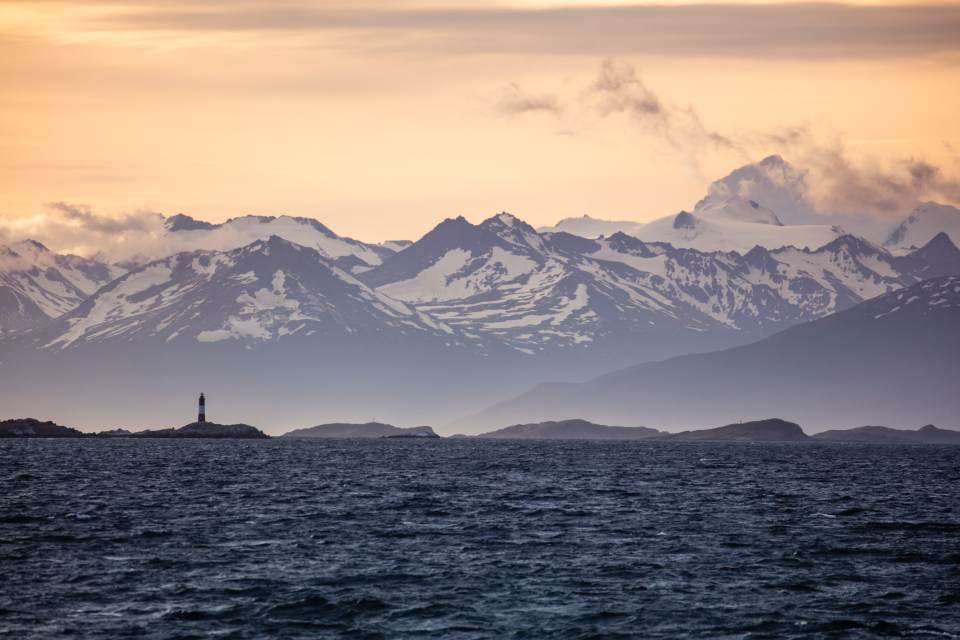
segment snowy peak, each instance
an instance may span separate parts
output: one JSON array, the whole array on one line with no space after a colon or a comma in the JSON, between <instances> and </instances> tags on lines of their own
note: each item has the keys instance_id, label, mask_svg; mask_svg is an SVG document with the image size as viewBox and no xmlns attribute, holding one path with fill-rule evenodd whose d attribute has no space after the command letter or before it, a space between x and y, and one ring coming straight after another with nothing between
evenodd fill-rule
<instances>
[{"instance_id":1,"label":"snowy peak","mask_svg":"<svg viewBox=\"0 0 960 640\"><path fill-rule=\"evenodd\" d=\"M737 196L729 196L727 197L709 197L699 202L695 209L695 213L704 217L722 219L739 222L784 226L773 210L763 206L753 200Z\"/></svg>"},{"instance_id":2,"label":"snowy peak","mask_svg":"<svg viewBox=\"0 0 960 640\"><path fill-rule=\"evenodd\" d=\"M237 343L250 347L260 343L311 337L315 340L341 339L345 336L415 334L447 337L451 330L405 304L368 288L315 249L301 246L276 236L272 236L226 252L185 252L142 266L103 288L74 311L37 335L37 340L44 348L59 349L115 341Z\"/></svg>"},{"instance_id":3,"label":"snowy peak","mask_svg":"<svg viewBox=\"0 0 960 640\"><path fill-rule=\"evenodd\" d=\"M70 255L56 254L40 243L32 240L24 240L8 246L0 246L0 334L30 329L40 325L77 307L83 299L108 282L122 274L123 270L118 267L96 260Z\"/></svg>"},{"instance_id":4,"label":"snowy peak","mask_svg":"<svg viewBox=\"0 0 960 640\"><path fill-rule=\"evenodd\" d=\"M831 252L835 253L844 252L855 256L883 254L883 250L865 239L851 234L844 234L819 249L819 251Z\"/></svg>"},{"instance_id":5,"label":"snowy peak","mask_svg":"<svg viewBox=\"0 0 960 640\"><path fill-rule=\"evenodd\" d=\"M485 220L479 226L499 234L512 234L516 233L527 234L537 234L535 229L525 222L512 214L506 212L502 212Z\"/></svg>"},{"instance_id":6,"label":"snowy peak","mask_svg":"<svg viewBox=\"0 0 960 640\"><path fill-rule=\"evenodd\" d=\"M859 315L869 321L888 321L895 320L902 321L911 316L920 315L926 316L947 314L955 316L960 312L960 276L945 276L926 280L867 302L846 313Z\"/></svg>"},{"instance_id":7,"label":"snowy peak","mask_svg":"<svg viewBox=\"0 0 960 640\"><path fill-rule=\"evenodd\" d=\"M228 251L274 235L303 246L313 248L322 255L333 260L346 270L357 273L382 263L383 259L396 253L396 249L387 245L368 244L349 238L339 236L320 222L312 218L285 216L265 216L249 215L232 218L222 223L215 224L199 220L184 214L178 214L164 219L164 233L157 239L149 253L134 259L132 265L143 264L175 253L206 250Z\"/></svg>"},{"instance_id":8,"label":"snowy peak","mask_svg":"<svg viewBox=\"0 0 960 640\"><path fill-rule=\"evenodd\" d=\"M282 227L285 223L290 223L311 228L330 238L339 238L336 234L316 219L310 218L284 215L278 216L249 215L230 218L223 223L213 225L209 228L236 227L240 228L247 227L254 227L258 225L266 225L270 227ZM199 223L205 225L209 223Z\"/></svg>"},{"instance_id":9,"label":"snowy peak","mask_svg":"<svg viewBox=\"0 0 960 640\"><path fill-rule=\"evenodd\" d=\"M641 223L634 221L613 221L594 218L588 215L562 219L552 226L537 228L540 233L555 233L564 232L586 238L596 238L602 236L607 236L619 232L629 232Z\"/></svg>"},{"instance_id":10,"label":"snowy peak","mask_svg":"<svg viewBox=\"0 0 960 640\"><path fill-rule=\"evenodd\" d=\"M805 198L808 191L805 174L793 167L781 157L774 155L736 169L727 176L711 184L705 197L698 202L692 210L656 219L647 223L633 223L595 220L589 217L566 219L549 231L565 231L593 238L616 232L624 232L646 242L668 243L679 248L690 248L702 251L734 251L745 253L757 245L772 249L787 246L812 249L826 244L844 232L838 226L819 224L813 205Z\"/></svg>"},{"instance_id":11,"label":"snowy peak","mask_svg":"<svg viewBox=\"0 0 960 640\"><path fill-rule=\"evenodd\" d=\"M908 218L891 230L883 244L891 251L902 253L924 246L938 234L945 233L955 240L960 239L960 209L949 205L945 205L932 202L926 202L915 208Z\"/></svg>"},{"instance_id":12,"label":"snowy peak","mask_svg":"<svg viewBox=\"0 0 960 640\"><path fill-rule=\"evenodd\" d=\"M736 251L744 254L756 245L772 249L788 246L800 248L816 248L828 243L843 233L839 227L824 225L784 225L772 211L748 200L734 197L721 200L714 198L702 201L693 213L685 211L638 226L628 233L645 242L667 243L679 248L689 248L707 252L718 251Z\"/></svg>"},{"instance_id":13,"label":"snowy peak","mask_svg":"<svg viewBox=\"0 0 960 640\"><path fill-rule=\"evenodd\" d=\"M237 250L236 253L240 255L246 255L257 254L265 256L276 255L277 252L288 254L286 255L300 254L304 247L289 241L276 235L270 235L269 237L255 241L252 243ZM329 262L322 256L317 256L317 259L322 262ZM312 257L315 251L307 251Z\"/></svg>"},{"instance_id":14,"label":"snowy peak","mask_svg":"<svg viewBox=\"0 0 960 640\"><path fill-rule=\"evenodd\" d=\"M652 250L648 245L639 239L621 232L618 232L605 239L606 245L615 251L622 253L644 257L653 257L658 255L656 251Z\"/></svg>"},{"instance_id":15,"label":"snowy peak","mask_svg":"<svg viewBox=\"0 0 960 640\"><path fill-rule=\"evenodd\" d=\"M41 243L32 239L26 239L15 243L5 248L5 253L34 254L38 254L49 253L49 249Z\"/></svg>"},{"instance_id":16,"label":"snowy peak","mask_svg":"<svg viewBox=\"0 0 960 640\"><path fill-rule=\"evenodd\" d=\"M164 220L164 228L169 232L203 230L209 230L217 228L220 225L198 220L190 216L183 214L176 214L169 217Z\"/></svg>"},{"instance_id":17,"label":"snowy peak","mask_svg":"<svg viewBox=\"0 0 960 640\"><path fill-rule=\"evenodd\" d=\"M499 214L475 226L462 217L445 220L419 240L386 261L380 266L358 276L370 286L379 287L391 285L391 294L405 300L432 300L439 296L452 295L461 286L471 289L486 290L502 280L516 276L515 268L525 272L528 264L542 261L546 248L543 238L528 224L509 214Z\"/></svg>"},{"instance_id":18,"label":"snowy peak","mask_svg":"<svg viewBox=\"0 0 960 640\"><path fill-rule=\"evenodd\" d=\"M911 274L918 279L923 279L960 274L960 250L945 232L940 232L924 246L909 254L895 258L898 268Z\"/></svg>"},{"instance_id":19,"label":"snowy peak","mask_svg":"<svg viewBox=\"0 0 960 640\"><path fill-rule=\"evenodd\" d=\"M0 269L7 271L29 269L42 264L46 266L50 261L48 248L43 243L28 239L5 246L0 246Z\"/></svg>"},{"instance_id":20,"label":"snowy peak","mask_svg":"<svg viewBox=\"0 0 960 640\"><path fill-rule=\"evenodd\" d=\"M538 252L545 251L543 240L534 228L522 220L511 214L503 212L484 221L480 224L480 228L487 230L511 244Z\"/></svg>"},{"instance_id":21,"label":"snowy peak","mask_svg":"<svg viewBox=\"0 0 960 640\"><path fill-rule=\"evenodd\" d=\"M778 155L771 155L756 163L744 165L711 184L707 195L697 207L706 202L718 200L723 201L735 197L748 201L752 201L777 213L778 220L785 224L805 224L815 220L815 210L807 197L809 190L804 172L797 169Z\"/></svg>"}]
</instances>

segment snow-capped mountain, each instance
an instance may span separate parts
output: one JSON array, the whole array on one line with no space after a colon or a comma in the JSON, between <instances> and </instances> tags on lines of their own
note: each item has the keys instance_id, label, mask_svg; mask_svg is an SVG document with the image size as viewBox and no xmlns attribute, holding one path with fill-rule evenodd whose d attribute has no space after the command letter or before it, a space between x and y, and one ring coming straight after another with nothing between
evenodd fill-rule
<instances>
[{"instance_id":1,"label":"snow-capped mountain","mask_svg":"<svg viewBox=\"0 0 960 640\"><path fill-rule=\"evenodd\" d=\"M788 247L772 250L756 247L747 252L705 252L642 241L622 233L593 240L565 233L540 233L510 214L499 214L475 226L462 218L446 220L418 242L358 277L382 293L410 304L467 336L485 337L529 354L548 354L562 349L605 353L609 348L628 358L641 359L681 350L680 345L717 346L823 316L869 298L915 283L926 272L960 269L960 252L952 243L905 261L858 237L842 236L817 249ZM773 224L745 223L756 227L783 228Z\"/></svg>"},{"instance_id":2,"label":"snow-capped mountain","mask_svg":"<svg viewBox=\"0 0 960 640\"><path fill-rule=\"evenodd\" d=\"M786 225L803 225L820 222L815 208L808 198L809 190L806 173L790 164L778 155L771 155L758 162L745 165L711 184L705 197L695 208L700 209L708 202L723 202L733 198L758 203L777 213L777 219Z\"/></svg>"},{"instance_id":3,"label":"snow-capped mountain","mask_svg":"<svg viewBox=\"0 0 960 640\"><path fill-rule=\"evenodd\" d=\"M743 253L757 246L773 249L788 246L815 249L845 234L843 228L834 224L822 224L808 200L805 174L793 167L779 156L769 156L760 162L743 166L711 184L705 197L698 202L692 210L662 217L646 223L599 220L587 217L566 219L543 231L566 232L588 238L595 238L621 232L648 242L668 243L678 248L688 248L703 251L737 251Z\"/></svg>"},{"instance_id":4,"label":"snow-capped mountain","mask_svg":"<svg viewBox=\"0 0 960 640\"><path fill-rule=\"evenodd\" d=\"M409 240L389 240L377 244L378 246L388 250L392 253L398 252L410 246L413 242Z\"/></svg>"},{"instance_id":5,"label":"snow-capped mountain","mask_svg":"<svg viewBox=\"0 0 960 640\"><path fill-rule=\"evenodd\" d=\"M595 238L612 235L619 232L629 233L641 224L636 221L613 221L594 218L588 215L584 215L580 217L572 217L562 219L552 226L545 226L537 228L537 232L546 233L564 232L587 238Z\"/></svg>"},{"instance_id":6,"label":"snow-capped mountain","mask_svg":"<svg viewBox=\"0 0 960 640\"><path fill-rule=\"evenodd\" d=\"M225 422L247 419L276 431L314 419L358 421L389 414L412 420L415 415L449 416L541 377L532 367L513 367L525 355L479 336L467 336L410 305L372 289L314 249L273 237L232 250L183 252L141 266L104 286L71 312L36 329L0 339L0 367L19 374L5 377L0 389L0 403L15 416L40 405L48 415L70 414L75 424L94 429L103 422L150 428L182 417L186 408L156 404L159 398L194 397L197 390L207 391L208 399L231 398L215 412ZM90 402L109 395L109 402Z\"/></svg>"},{"instance_id":7,"label":"snow-capped mountain","mask_svg":"<svg viewBox=\"0 0 960 640\"><path fill-rule=\"evenodd\" d=\"M396 332L398 336L418 332L449 338L453 331L409 306L368 288L329 258L310 248L273 236L233 250L184 252L138 267L103 288L85 302L31 338L41 349L61 349L104 342L130 341L155 342L186 341L204 343L232 341L246 345L300 335L320 339L338 335Z\"/></svg>"},{"instance_id":8,"label":"snow-capped mountain","mask_svg":"<svg viewBox=\"0 0 960 640\"><path fill-rule=\"evenodd\" d=\"M373 326L382 336L399 329L439 334L447 341L481 348L502 347L522 354L551 356L567 350L601 368L609 352L626 361L662 357L686 350L717 348L820 317L933 275L960 273L960 253L945 235L909 255L896 257L865 240L843 235L816 249L788 246L771 250L757 246L743 252L707 252L643 240L621 233L592 240L566 233L539 233L517 217L504 213L474 225L462 218L446 220L418 241L387 257L380 265L353 273L335 249L355 246L321 232L326 227L314 222L306 226L330 241L326 252L273 236L233 250L182 252L135 268L80 304L86 297L121 273L117 268L73 257L56 256L29 242L7 258L21 268L4 270L3 277L17 285L15 305L18 329L67 313L43 332L42 348L52 349L116 339L204 342L236 341L249 345L296 335L304 337L333 332L360 333ZM783 230L773 212L735 196L704 201L704 218L685 213L692 221ZM217 226L177 216L167 220L172 233L219 233L221 242L229 230L281 227L303 232L304 222L293 219L239 219Z\"/></svg>"},{"instance_id":9,"label":"snow-capped mountain","mask_svg":"<svg viewBox=\"0 0 960 640\"><path fill-rule=\"evenodd\" d=\"M697 203L694 212L698 216L716 221L720 220L739 223L746 223L768 225L779 227L784 226L773 210L766 207L753 200L734 195L720 197L711 195Z\"/></svg>"},{"instance_id":10,"label":"snow-capped mountain","mask_svg":"<svg viewBox=\"0 0 960 640\"><path fill-rule=\"evenodd\" d=\"M789 246L800 248L817 248L845 234L841 227L829 225L782 225L772 211L764 208L753 201L746 201L748 209L744 210L737 198L723 203L711 203L705 210L695 209L694 213L684 212L655 220L631 230L629 234L646 242L659 242L668 243L676 247L695 249L706 252L719 251L731 251L746 252L756 246L772 249ZM756 219L750 220L745 214L756 206Z\"/></svg>"},{"instance_id":11,"label":"snow-capped mountain","mask_svg":"<svg viewBox=\"0 0 960 640\"><path fill-rule=\"evenodd\" d=\"M956 392L956 380L960 379L960 277L951 276L922 281L908 288L880 296L830 316L801 325L746 346L641 365L610 373L583 384L545 384L452 425L459 432L473 433L531 420L561 420L573 416L613 424L637 423L652 424L674 431L781 415L815 430L860 423L904 426L928 423L955 425L960 411L960 396Z\"/></svg>"},{"instance_id":12,"label":"snow-capped mountain","mask_svg":"<svg viewBox=\"0 0 960 640\"><path fill-rule=\"evenodd\" d=\"M898 256L893 260L894 267L903 272L908 272L918 279L927 279L960 274L960 253L950 237L944 232L940 232L925 245L919 249L904 255Z\"/></svg>"},{"instance_id":13,"label":"snow-capped mountain","mask_svg":"<svg viewBox=\"0 0 960 640\"><path fill-rule=\"evenodd\" d=\"M137 267L100 287L76 308L36 329L1 339L0 365L22 374L0 386L0 401L11 411L27 411L48 388L58 388L57 397L42 397L44 406L68 409L81 425L86 415L144 427L142 405L161 394L191 394L198 389L237 398L230 420L248 419L280 428L312 419L366 421L387 413L405 420L446 420L544 379L580 380L633 363L743 344L779 329L826 315L932 275L960 272L960 252L944 234L909 255L897 256L856 237L844 236L818 249L754 249L744 253L704 252L642 241L622 233L593 240L566 233L541 233L507 213L474 225L461 218L444 221L424 237L369 269L354 274L320 251L275 236L230 250L181 252ZM77 408L105 386L124 391L109 407ZM275 422L275 406L297 406Z\"/></svg>"},{"instance_id":14,"label":"snow-capped mountain","mask_svg":"<svg viewBox=\"0 0 960 640\"><path fill-rule=\"evenodd\" d=\"M0 246L0 334L29 329L72 310L100 287L122 274L123 269L97 260L54 253L38 242L27 240L7 246Z\"/></svg>"},{"instance_id":15,"label":"snow-capped mountain","mask_svg":"<svg viewBox=\"0 0 960 640\"><path fill-rule=\"evenodd\" d=\"M283 216L245 216L232 218L223 223L215 224L195 219L182 213L165 219L162 233L141 256L134 260L134 264L141 264L179 252L203 250L225 251L242 247L258 240L264 240L276 236L297 244L314 249L323 256L335 261L340 267L352 272L358 272L380 263L399 249L396 243L369 244L338 235L314 218Z\"/></svg>"},{"instance_id":16,"label":"snow-capped mountain","mask_svg":"<svg viewBox=\"0 0 960 640\"><path fill-rule=\"evenodd\" d=\"M960 241L960 209L952 206L928 202L920 205L902 222L891 230L884 241L883 246L896 253L901 253L913 250L926 244L939 233L946 232L954 241Z\"/></svg>"}]
</instances>

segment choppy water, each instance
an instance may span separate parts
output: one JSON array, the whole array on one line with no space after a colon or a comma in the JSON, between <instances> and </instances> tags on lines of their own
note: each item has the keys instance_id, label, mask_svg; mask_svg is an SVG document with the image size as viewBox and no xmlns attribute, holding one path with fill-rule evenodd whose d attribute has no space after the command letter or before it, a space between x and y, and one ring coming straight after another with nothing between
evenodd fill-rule
<instances>
[{"instance_id":1,"label":"choppy water","mask_svg":"<svg viewBox=\"0 0 960 640\"><path fill-rule=\"evenodd\" d=\"M960 633L960 448L927 447L436 441L0 441L0 638L226 637L231 638L361 638L872 637L877 636L958 637Z\"/></svg>"}]
</instances>

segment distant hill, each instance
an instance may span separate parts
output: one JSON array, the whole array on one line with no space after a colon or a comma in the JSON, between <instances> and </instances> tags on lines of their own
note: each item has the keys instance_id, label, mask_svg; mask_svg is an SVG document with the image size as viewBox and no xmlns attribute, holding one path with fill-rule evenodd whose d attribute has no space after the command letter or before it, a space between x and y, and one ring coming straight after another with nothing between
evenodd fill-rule
<instances>
[{"instance_id":1,"label":"distant hill","mask_svg":"<svg viewBox=\"0 0 960 640\"><path fill-rule=\"evenodd\" d=\"M354 423L333 423L295 430L282 435L283 438L323 438L330 439L377 438L401 436L416 436L421 433L427 436L436 436L432 428L428 426L422 426L407 428L402 428L387 424L374 422L360 424Z\"/></svg>"},{"instance_id":2,"label":"distant hill","mask_svg":"<svg viewBox=\"0 0 960 640\"><path fill-rule=\"evenodd\" d=\"M658 430L645 427L631 427L611 426L595 424L581 419L572 419L568 420L514 425L475 436L479 438L492 439L573 439L596 440L633 440L646 439L662 435Z\"/></svg>"},{"instance_id":3,"label":"distant hill","mask_svg":"<svg viewBox=\"0 0 960 640\"><path fill-rule=\"evenodd\" d=\"M875 443L908 444L960 444L960 431L941 429L932 425L928 425L916 430L897 429L881 426L865 426L851 429L826 431L813 435L814 439L826 442L852 442Z\"/></svg>"},{"instance_id":4,"label":"distant hill","mask_svg":"<svg viewBox=\"0 0 960 640\"><path fill-rule=\"evenodd\" d=\"M603 423L642 422L671 430L711 422L730 422L772 415L789 415L815 432L841 422L952 422L960 413L960 396L956 391L956 380L960 379L960 276L926 280L910 287L869 300L850 309L787 330L744 347L645 364L608 374L583 384L546 384L450 426L468 432L489 424L563 418L572 414Z\"/></svg>"},{"instance_id":5,"label":"distant hill","mask_svg":"<svg viewBox=\"0 0 960 640\"><path fill-rule=\"evenodd\" d=\"M53 423L49 421L41 421L31 418L22 418L0 421L0 438L71 438L82 437L86 435L78 430Z\"/></svg>"},{"instance_id":6,"label":"distant hill","mask_svg":"<svg viewBox=\"0 0 960 640\"><path fill-rule=\"evenodd\" d=\"M687 431L668 435L665 439L683 441L718 441L729 442L733 441L766 442L806 442L809 438L797 424L780 419L766 419L727 425L710 429Z\"/></svg>"}]
</instances>

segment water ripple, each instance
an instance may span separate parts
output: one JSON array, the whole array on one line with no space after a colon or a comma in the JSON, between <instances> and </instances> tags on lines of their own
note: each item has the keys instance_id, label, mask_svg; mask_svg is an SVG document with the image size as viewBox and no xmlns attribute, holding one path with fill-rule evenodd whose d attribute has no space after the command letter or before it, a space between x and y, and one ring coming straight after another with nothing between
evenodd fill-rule
<instances>
[{"instance_id":1,"label":"water ripple","mask_svg":"<svg viewBox=\"0 0 960 640\"><path fill-rule=\"evenodd\" d=\"M778 638L960 637L960 482L960 448L624 443L429 441L34 441L0 441L0 638L315 638L347 636L361 638L670 638L681 637Z\"/></svg>"}]
</instances>

